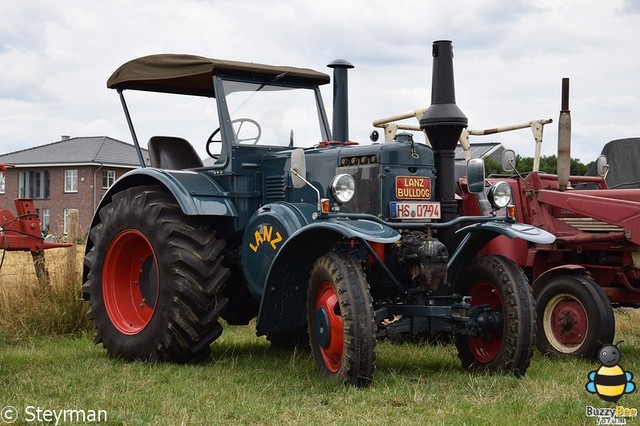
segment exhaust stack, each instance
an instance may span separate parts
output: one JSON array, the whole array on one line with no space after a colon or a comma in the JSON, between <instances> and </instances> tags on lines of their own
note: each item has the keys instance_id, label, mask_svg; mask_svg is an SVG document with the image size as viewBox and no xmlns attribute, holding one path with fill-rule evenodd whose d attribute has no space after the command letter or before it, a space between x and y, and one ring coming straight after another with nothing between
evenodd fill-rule
<instances>
[{"instance_id":1,"label":"exhaust stack","mask_svg":"<svg viewBox=\"0 0 640 426\"><path fill-rule=\"evenodd\" d=\"M557 173L559 186L559 190L563 191L567 190L569 182L571 157L571 116L569 108L569 78L562 78L562 86L561 109L558 124L558 144L557 167Z\"/></svg>"},{"instance_id":2,"label":"exhaust stack","mask_svg":"<svg viewBox=\"0 0 640 426\"><path fill-rule=\"evenodd\" d=\"M332 138L334 141L345 142L349 140L348 100L348 69L355 67L349 62L342 59L336 59L326 66L334 69L333 86L333 111Z\"/></svg>"},{"instance_id":3,"label":"exhaust stack","mask_svg":"<svg viewBox=\"0 0 640 426\"><path fill-rule=\"evenodd\" d=\"M437 199L441 204L442 221L449 221L457 218L457 204L455 198L455 149L462 131L468 124L468 119L456 104L453 70L453 59L452 42L447 40L433 42L432 55L434 59L432 75L432 94L431 105L420 120L420 127L425 131L434 150L435 164L438 175L435 186ZM439 238L451 251L453 242L453 229L439 231Z\"/></svg>"}]
</instances>

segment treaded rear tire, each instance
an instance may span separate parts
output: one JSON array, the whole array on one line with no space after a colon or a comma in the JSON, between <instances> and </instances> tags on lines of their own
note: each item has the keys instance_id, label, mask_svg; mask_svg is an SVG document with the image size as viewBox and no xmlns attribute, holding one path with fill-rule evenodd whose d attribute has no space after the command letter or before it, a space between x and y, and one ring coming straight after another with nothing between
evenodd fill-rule
<instances>
[{"instance_id":1,"label":"treaded rear tire","mask_svg":"<svg viewBox=\"0 0 640 426\"><path fill-rule=\"evenodd\" d=\"M216 237L214 229L204 220L184 215L173 196L158 186L138 186L114 194L112 200L99 211L101 222L89 232L93 246L85 258L85 266L90 270L82 291L88 295L91 306L87 317L94 321L97 330L95 342L103 345L110 356L130 360L134 359L179 362L197 362L209 356L211 343L221 335L222 328L218 320L227 300L220 294L230 272L222 266L222 252L226 243ZM138 305L147 313L138 314L135 310ZM131 251L143 253L139 256L130 256Z\"/></svg>"}]
</instances>

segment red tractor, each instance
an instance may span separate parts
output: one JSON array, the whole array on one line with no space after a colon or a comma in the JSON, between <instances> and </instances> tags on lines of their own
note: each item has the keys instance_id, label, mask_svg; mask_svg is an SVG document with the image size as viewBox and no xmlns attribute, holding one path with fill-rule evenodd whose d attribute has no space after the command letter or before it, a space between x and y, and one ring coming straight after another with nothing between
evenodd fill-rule
<instances>
[{"instance_id":1,"label":"red tractor","mask_svg":"<svg viewBox=\"0 0 640 426\"><path fill-rule=\"evenodd\" d=\"M531 281L537 306L538 322L537 346L542 353L560 356L596 357L598 348L614 339L615 324L611 303L621 306L637 306L640 302L640 292L637 256L640 235L629 229L640 229L640 190L608 190L602 177L591 178L571 176L568 181L573 184L589 181L598 185L598 190L575 190L559 191L558 176L535 171L522 176L488 178L489 184L502 186L504 192L513 194L513 205L519 220L553 232L558 238L553 244L515 244L498 238L486 247L486 253L503 254L516 261L527 273ZM469 193L464 178L460 182L462 193L462 208L465 212L486 211L481 198Z\"/></svg>"},{"instance_id":2,"label":"red tractor","mask_svg":"<svg viewBox=\"0 0 640 426\"><path fill-rule=\"evenodd\" d=\"M505 254L523 267L530 277L538 313L538 348L543 353L556 356L596 357L598 348L613 341L615 322L612 306L640 307L640 189L609 189L605 180L608 169L606 157L602 156L597 160L598 176L570 176L571 119L568 104L569 79L563 79L562 106L559 119L557 176L534 171L522 176L515 168L515 154L508 149L503 155L503 168L516 174L507 178L499 177L488 179L493 186L499 180L508 184L513 196L513 203L518 220L552 232L557 238L553 244L516 244L501 238L491 242L485 249L486 253ZM465 179L460 179L463 197L462 209L466 214L481 209L480 199L465 189Z\"/></svg>"},{"instance_id":3,"label":"red tractor","mask_svg":"<svg viewBox=\"0 0 640 426\"><path fill-rule=\"evenodd\" d=\"M481 135L531 126L536 142L536 157L534 161L534 171L523 173L515 168L515 154L510 149L503 152L502 165L511 175L490 176L487 180L484 193L471 193L468 189L466 176L458 180L459 209L462 215L493 215L497 209L488 201L496 199L496 193L513 198L508 208L514 209L518 222L534 225L555 235L557 240L550 244L539 244L499 237L486 244L481 253L507 256L524 269L530 280L537 307L537 346L543 354L562 357L571 356L595 358L600 347L613 341L615 329L615 320L612 306L640 307L640 189L609 189L605 180L608 169L606 157L602 156L597 160L598 176L570 176L570 115L568 107L568 79L563 82L562 108L559 121L558 152L558 174L546 174L537 170L543 126L552 120L537 120L525 125L479 131L468 130L471 135ZM374 121L374 126L388 128L390 119ZM411 126L397 126L401 129L414 130ZM410 117L404 114L393 119Z\"/></svg>"}]
</instances>

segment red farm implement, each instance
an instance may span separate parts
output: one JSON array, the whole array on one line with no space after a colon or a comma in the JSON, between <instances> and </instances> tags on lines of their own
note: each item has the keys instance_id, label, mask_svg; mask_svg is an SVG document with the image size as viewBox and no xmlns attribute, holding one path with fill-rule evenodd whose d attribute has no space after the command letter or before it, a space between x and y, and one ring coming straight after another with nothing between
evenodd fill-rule
<instances>
[{"instance_id":1,"label":"red farm implement","mask_svg":"<svg viewBox=\"0 0 640 426\"><path fill-rule=\"evenodd\" d=\"M2 255L0 258L0 267L1 269L6 251L28 251L32 253L36 273L41 287L48 286L48 279L44 262L44 256L43 251L47 249L63 247L70 247L71 243L60 243L45 241L43 237L39 218L36 212L34 201L31 199L24 199L20 198L14 200L16 212L15 217L8 209L0 208L0 249L2 249ZM8 165L0 164L0 171L6 172Z\"/></svg>"}]
</instances>

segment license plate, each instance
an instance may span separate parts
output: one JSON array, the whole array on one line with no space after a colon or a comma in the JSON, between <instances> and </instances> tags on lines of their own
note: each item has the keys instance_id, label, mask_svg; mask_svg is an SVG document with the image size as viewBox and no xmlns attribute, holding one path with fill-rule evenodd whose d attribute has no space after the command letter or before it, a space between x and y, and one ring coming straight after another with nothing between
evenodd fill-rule
<instances>
[{"instance_id":1,"label":"license plate","mask_svg":"<svg viewBox=\"0 0 640 426\"><path fill-rule=\"evenodd\" d=\"M391 219L438 219L441 217L440 208L440 202L429 202L407 201L405 202L390 202L390 215Z\"/></svg>"}]
</instances>

